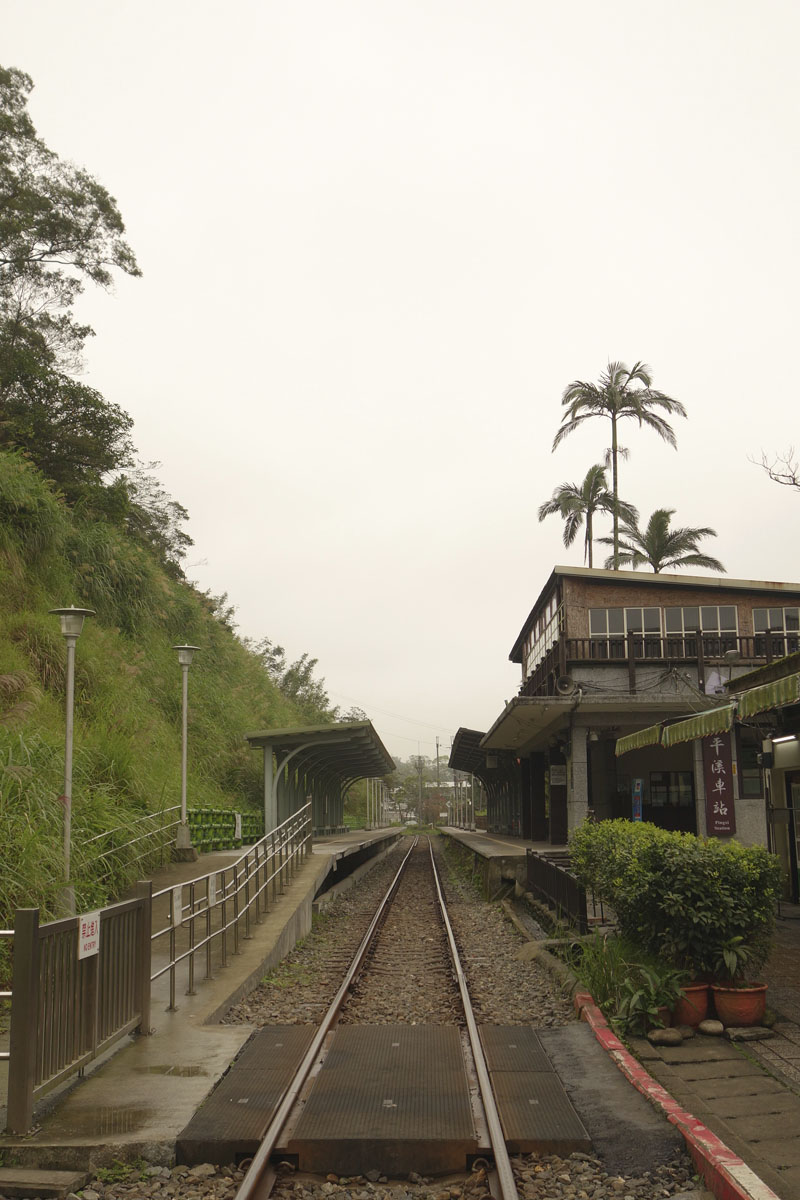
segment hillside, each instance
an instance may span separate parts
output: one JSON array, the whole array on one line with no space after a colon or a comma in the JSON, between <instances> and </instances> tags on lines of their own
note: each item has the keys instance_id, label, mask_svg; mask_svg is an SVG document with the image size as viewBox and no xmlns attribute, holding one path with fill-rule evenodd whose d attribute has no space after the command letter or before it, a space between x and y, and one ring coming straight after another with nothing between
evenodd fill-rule
<instances>
[{"instance_id":1,"label":"hillside","mask_svg":"<svg viewBox=\"0 0 800 1200\"><path fill-rule=\"evenodd\" d=\"M3 867L0 877L0 925L7 928L15 906L40 906L47 916L56 913L62 867L63 815L58 797L63 789L64 727L66 649L57 618L47 614L50 608L72 605L95 609L77 644L72 868L78 911L85 910L128 881L101 882L91 868L85 842L95 833L180 802L181 674L173 644L190 643L199 646L189 676L189 805L261 806L261 760L242 740L246 729L309 723L326 718L286 697L272 680L265 659L237 638L224 602L199 593L144 543L132 540L121 527L71 505L21 453L0 451L0 839Z\"/></svg>"}]
</instances>

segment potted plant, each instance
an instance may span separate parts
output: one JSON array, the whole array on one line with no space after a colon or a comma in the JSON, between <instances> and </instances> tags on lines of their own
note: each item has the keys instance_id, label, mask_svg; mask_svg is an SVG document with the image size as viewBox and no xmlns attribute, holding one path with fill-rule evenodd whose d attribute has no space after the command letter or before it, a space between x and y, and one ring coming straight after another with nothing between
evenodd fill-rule
<instances>
[{"instance_id":1,"label":"potted plant","mask_svg":"<svg viewBox=\"0 0 800 1200\"><path fill-rule=\"evenodd\" d=\"M767 984L750 982L746 974L747 970L761 965L763 957L754 946L748 945L742 936L737 935L728 939L720 948L715 964L715 975L717 982L712 983L711 987L718 1019L726 1026L748 1026L760 1024L765 1015Z\"/></svg>"},{"instance_id":2,"label":"potted plant","mask_svg":"<svg viewBox=\"0 0 800 1200\"><path fill-rule=\"evenodd\" d=\"M681 993L681 983L686 974L678 969L633 963L629 968L630 973L622 983L612 1023L623 1033L644 1035L649 1029L665 1027L671 1023L673 1009Z\"/></svg>"},{"instance_id":3,"label":"potted plant","mask_svg":"<svg viewBox=\"0 0 800 1200\"><path fill-rule=\"evenodd\" d=\"M709 984L705 981L694 980L683 984L672 1011L672 1021L674 1025L688 1025L696 1028L708 1015L709 1009Z\"/></svg>"}]
</instances>

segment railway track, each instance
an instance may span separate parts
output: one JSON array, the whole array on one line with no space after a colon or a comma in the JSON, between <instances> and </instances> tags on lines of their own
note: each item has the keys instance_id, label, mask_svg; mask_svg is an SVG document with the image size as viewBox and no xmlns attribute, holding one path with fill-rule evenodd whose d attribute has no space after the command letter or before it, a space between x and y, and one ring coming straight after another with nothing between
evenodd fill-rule
<instances>
[{"instance_id":1,"label":"railway track","mask_svg":"<svg viewBox=\"0 0 800 1200\"><path fill-rule=\"evenodd\" d=\"M398 1034L390 1044L375 1035L375 1026L399 1026L446 1027L451 1033L457 1030L478 1145L489 1145L495 1169L490 1176L493 1194L500 1200L515 1200L517 1192L485 1054L475 1017L430 842L415 839L386 891L330 1005L292 1077L237 1193L237 1200L262 1200L270 1193L276 1175L272 1160L277 1150L291 1147L312 1111L315 1087L319 1085L333 1040L333 1029L351 1027L351 1040L368 1029L376 1064L385 1045L400 1049L405 1040ZM443 1052L435 1037L429 1043L429 1052ZM409 1002L408 978L419 982ZM397 982L401 972L406 986L398 989ZM359 1137L358 1128L350 1136Z\"/></svg>"}]
</instances>

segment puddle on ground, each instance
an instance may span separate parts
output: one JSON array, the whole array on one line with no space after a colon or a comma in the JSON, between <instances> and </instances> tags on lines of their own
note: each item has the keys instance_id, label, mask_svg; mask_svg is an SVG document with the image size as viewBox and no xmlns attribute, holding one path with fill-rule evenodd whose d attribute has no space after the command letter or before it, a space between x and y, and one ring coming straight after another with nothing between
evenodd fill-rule
<instances>
[{"instance_id":1,"label":"puddle on ground","mask_svg":"<svg viewBox=\"0 0 800 1200\"><path fill-rule=\"evenodd\" d=\"M139 1129L156 1116L155 1111L142 1107L121 1107L99 1106L71 1112L68 1122L68 1135L70 1139L77 1137L89 1137L100 1138L104 1136L129 1133ZM51 1138L61 1135L58 1120L48 1127L48 1134Z\"/></svg>"},{"instance_id":2,"label":"puddle on ground","mask_svg":"<svg viewBox=\"0 0 800 1200\"><path fill-rule=\"evenodd\" d=\"M202 1066L196 1065L186 1065L163 1064L144 1067L135 1067L137 1073L159 1074L184 1077L195 1077L209 1074Z\"/></svg>"}]
</instances>

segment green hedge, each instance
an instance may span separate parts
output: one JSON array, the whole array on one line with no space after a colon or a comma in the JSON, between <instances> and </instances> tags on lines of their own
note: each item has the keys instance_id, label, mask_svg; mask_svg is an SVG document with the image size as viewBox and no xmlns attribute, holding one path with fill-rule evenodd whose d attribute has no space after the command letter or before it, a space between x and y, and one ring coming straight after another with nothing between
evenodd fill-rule
<instances>
[{"instance_id":1,"label":"green hedge","mask_svg":"<svg viewBox=\"0 0 800 1200\"><path fill-rule=\"evenodd\" d=\"M715 977L726 974L753 976L767 959L773 934L780 879L780 861L761 846L749 846L663 830L651 824L618 820L583 824L570 839L572 866L583 883L614 908L621 933L646 952L698 977Z\"/></svg>"}]
</instances>

